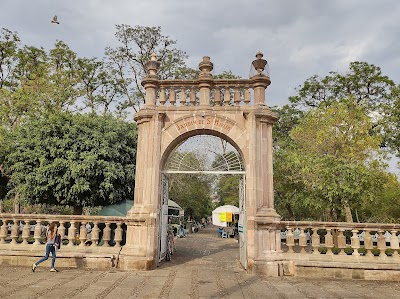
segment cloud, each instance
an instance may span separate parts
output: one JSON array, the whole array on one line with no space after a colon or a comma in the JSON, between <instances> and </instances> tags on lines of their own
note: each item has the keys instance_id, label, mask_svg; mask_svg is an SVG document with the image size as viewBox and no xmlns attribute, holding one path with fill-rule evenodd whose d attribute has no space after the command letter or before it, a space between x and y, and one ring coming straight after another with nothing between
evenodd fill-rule
<instances>
[{"instance_id":1,"label":"cloud","mask_svg":"<svg viewBox=\"0 0 400 299\"><path fill-rule=\"evenodd\" d=\"M345 71L351 61L357 60L369 62L381 67L384 72L396 82L400 83L400 57L398 53L400 46L398 19L400 12L400 2L393 0L370 1L354 0L321 1L317 0L301 1L296 0L276 1L254 0L245 1L237 0L202 1L186 0L156 0L139 1L121 0L108 1L104 0L66 1L42 0L31 1L17 0L4 0L0 14L3 27L18 31L23 43L51 49L56 40L63 40L80 55L90 57L102 57L106 46L115 46L117 42L115 36L115 24L123 24L149 26L161 26L163 33L169 35L178 42L177 46L189 55L188 64L195 69L203 56L210 56L215 66L215 73L230 70L243 77L248 77L249 69L255 53L261 49L270 65L272 83L267 92L271 105L281 105L287 102L287 98L294 93L294 88L314 74L324 76L330 71ZM51 17L57 13L61 25L50 24Z\"/></svg>"}]
</instances>

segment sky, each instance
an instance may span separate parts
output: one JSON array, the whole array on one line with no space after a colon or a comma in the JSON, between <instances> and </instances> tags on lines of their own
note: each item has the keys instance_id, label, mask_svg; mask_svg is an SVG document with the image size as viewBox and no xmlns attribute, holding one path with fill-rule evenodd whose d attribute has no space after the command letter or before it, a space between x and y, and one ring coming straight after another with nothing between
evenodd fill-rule
<instances>
[{"instance_id":1,"label":"sky","mask_svg":"<svg viewBox=\"0 0 400 299\"><path fill-rule=\"evenodd\" d=\"M257 51L262 51L269 64L270 75L272 83L267 90L267 102L269 106L288 104L288 97L295 94L295 88L313 75L325 76L331 71L345 72L352 61L365 61L380 67L382 72L398 84L400 83L400 0L337 0L333 1L311 0L245 0L79 0L34 0L2 0L0 8L0 26L17 32L24 44L51 49L57 40L62 40L81 57L103 57L105 46L116 47L117 43L115 25L120 24L147 26L161 26L162 33L178 41L176 47L188 53L187 65L196 69L203 56L209 56L214 64L214 74L229 70L244 78L248 78L251 64ZM58 15L59 25L49 23L54 15Z\"/></svg>"}]
</instances>

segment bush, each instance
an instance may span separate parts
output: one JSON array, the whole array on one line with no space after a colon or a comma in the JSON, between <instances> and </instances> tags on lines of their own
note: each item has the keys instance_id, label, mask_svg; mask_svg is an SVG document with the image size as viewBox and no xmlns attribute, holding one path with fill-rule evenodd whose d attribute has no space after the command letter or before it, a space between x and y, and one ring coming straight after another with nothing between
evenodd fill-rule
<instances>
[{"instance_id":1,"label":"bush","mask_svg":"<svg viewBox=\"0 0 400 299\"><path fill-rule=\"evenodd\" d=\"M359 248L358 251L360 255L366 255L367 251L367 249L363 248Z\"/></svg>"},{"instance_id":2,"label":"bush","mask_svg":"<svg viewBox=\"0 0 400 299\"><path fill-rule=\"evenodd\" d=\"M354 249L350 247L348 247L344 249L344 252L348 255L352 255L354 251Z\"/></svg>"}]
</instances>

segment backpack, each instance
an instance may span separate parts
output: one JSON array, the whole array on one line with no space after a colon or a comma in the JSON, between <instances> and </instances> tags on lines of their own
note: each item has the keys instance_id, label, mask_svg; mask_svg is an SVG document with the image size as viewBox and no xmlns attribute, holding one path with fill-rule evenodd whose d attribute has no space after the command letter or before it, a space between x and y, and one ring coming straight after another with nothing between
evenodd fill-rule
<instances>
[{"instance_id":1,"label":"backpack","mask_svg":"<svg viewBox=\"0 0 400 299\"><path fill-rule=\"evenodd\" d=\"M54 240L54 244L57 249L60 249L61 245L61 235L57 232Z\"/></svg>"}]
</instances>

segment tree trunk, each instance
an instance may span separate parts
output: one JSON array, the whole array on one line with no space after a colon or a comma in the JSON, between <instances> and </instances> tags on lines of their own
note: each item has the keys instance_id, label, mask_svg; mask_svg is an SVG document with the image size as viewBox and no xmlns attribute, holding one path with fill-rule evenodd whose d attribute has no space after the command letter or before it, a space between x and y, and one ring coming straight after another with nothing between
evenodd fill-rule
<instances>
[{"instance_id":1,"label":"tree trunk","mask_svg":"<svg viewBox=\"0 0 400 299\"><path fill-rule=\"evenodd\" d=\"M73 214L76 215L82 215L83 211L83 207L79 206L74 206L73 209Z\"/></svg>"},{"instance_id":2,"label":"tree trunk","mask_svg":"<svg viewBox=\"0 0 400 299\"><path fill-rule=\"evenodd\" d=\"M349 206L348 205L343 208L345 208L345 212L346 222L354 223L353 222L353 220L351 210Z\"/></svg>"},{"instance_id":3,"label":"tree trunk","mask_svg":"<svg viewBox=\"0 0 400 299\"><path fill-rule=\"evenodd\" d=\"M14 198L13 206L14 214L18 214L20 213L20 209L19 194L17 193Z\"/></svg>"},{"instance_id":4,"label":"tree trunk","mask_svg":"<svg viewBox=\"0 0 400 299\"><path fill-rule=\"evenodd\" d=\"M295 218L291 205L288 203L286 203L286 207L288 212L289 218L289 220L294 221L295 219Z\"/></svg>"},{"instance_id":5,"label":"tree trunk","mask_svg":"<svg viewBox=\"0 0 400 299\"><path fill-rule=\"evenodd\" d=\"M3 200L0 200L0 213L3 213L4 209L4 204Z\"/></svg>"},{"instance_id":6,"label":"tree trunk","mask_svg":"<svg viewBox=\"0 0 400 299\"><path fill-rule=\"evenodd\" d=\"M345 218L346 222L348 222L353 223L353 219L350 207L349 206L348 202L345 201L343 205L345 212Z\"/></svg>"}]
</instances>

